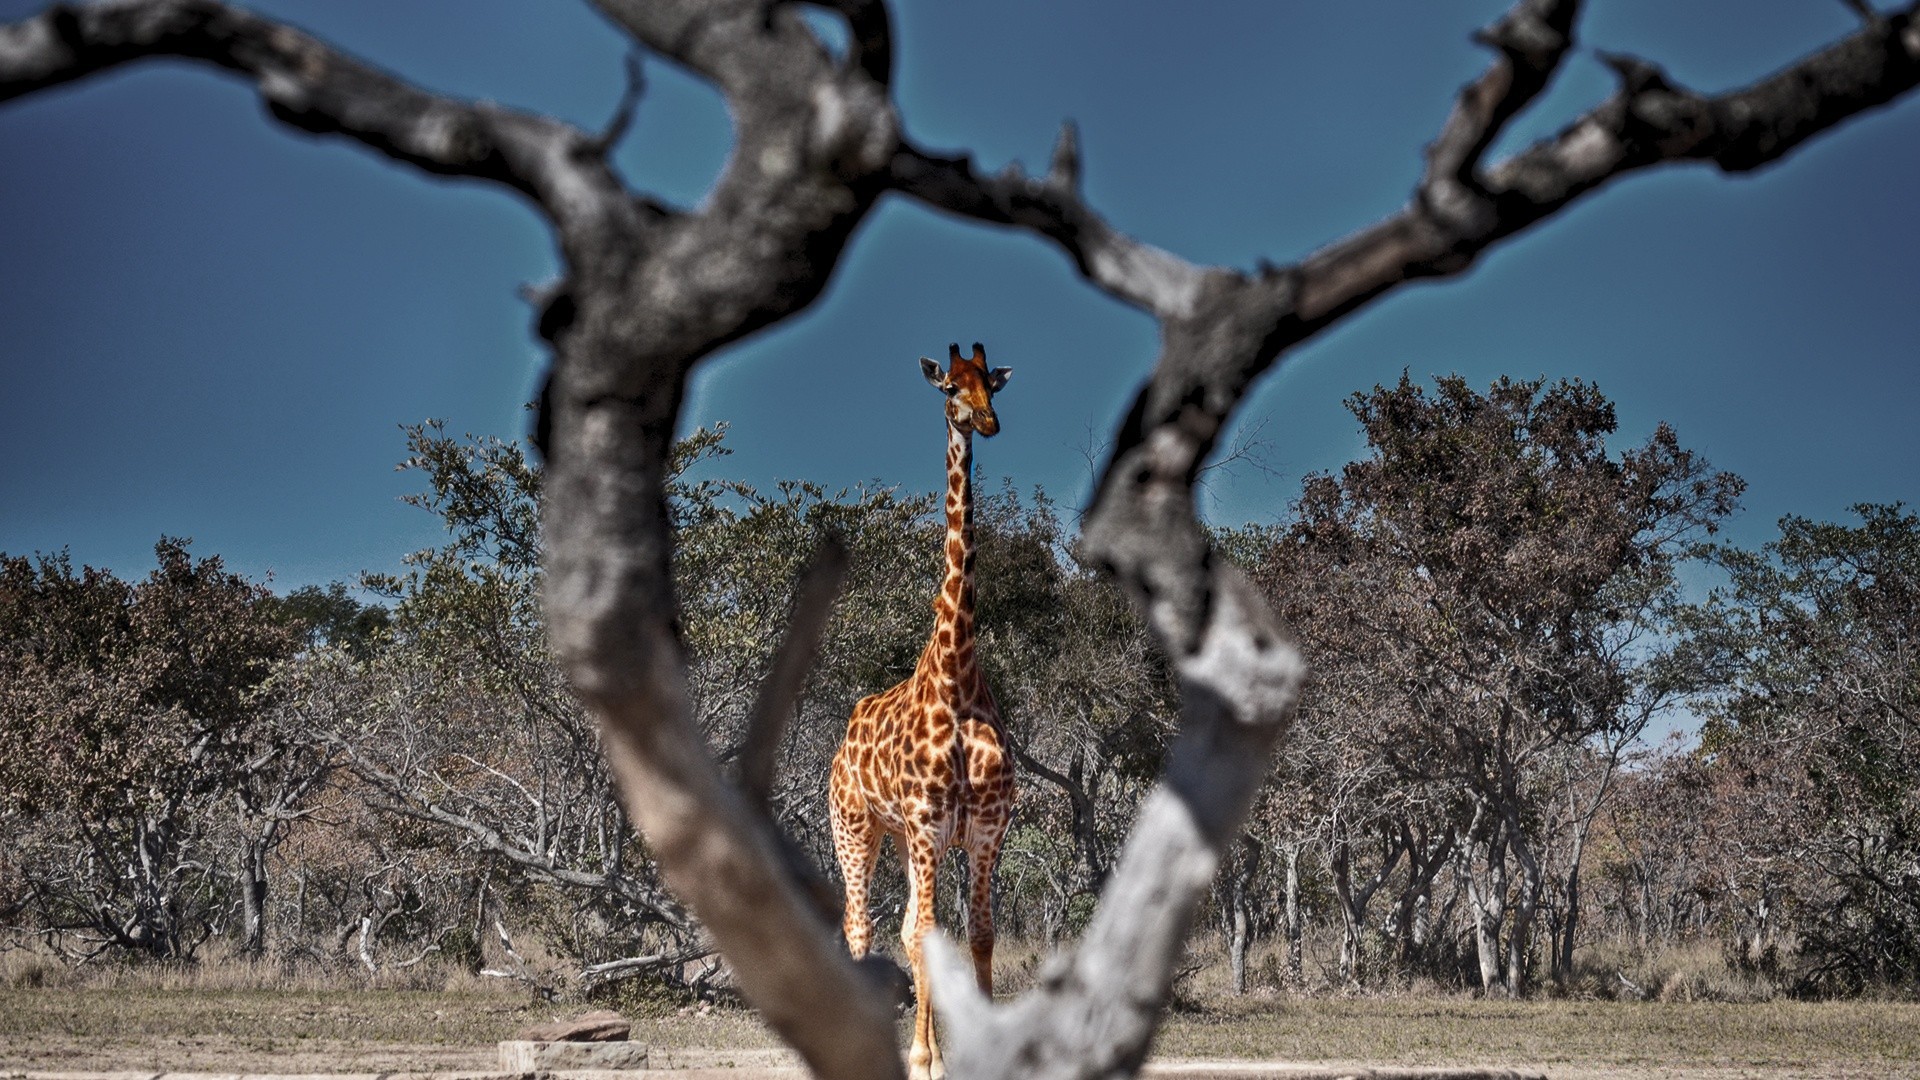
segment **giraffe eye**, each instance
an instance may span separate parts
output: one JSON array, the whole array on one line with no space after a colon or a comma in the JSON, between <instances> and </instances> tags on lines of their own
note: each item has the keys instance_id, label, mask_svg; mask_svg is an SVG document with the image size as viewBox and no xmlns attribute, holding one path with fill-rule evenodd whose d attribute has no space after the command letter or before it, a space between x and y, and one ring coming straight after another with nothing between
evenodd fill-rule
<instances>
[{"instance_id":1,"label":"giraffe eye","mask_svg":"<svg viewBox=\"0 0 1920 1080\"><path fill-rule=\"evenodd\" d=\"M948 384L942 388L944 393L949 397L953 397L958 393L960 388L955 384Z\"/></svg>"}]
</instances>

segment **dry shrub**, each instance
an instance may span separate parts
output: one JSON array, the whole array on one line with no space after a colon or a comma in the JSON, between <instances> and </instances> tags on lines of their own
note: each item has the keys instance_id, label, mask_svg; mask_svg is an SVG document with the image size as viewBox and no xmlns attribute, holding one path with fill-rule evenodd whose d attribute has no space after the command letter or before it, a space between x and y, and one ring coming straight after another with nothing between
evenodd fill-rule
<instances>
[{"instance_id":1,"label":"dry shrub","mask_svg":"<svg viewBox=\"0 0 1920 1080\"><path fill-rule=\"evenodd\" d=\"M1789 973L1734 960L1734 954L1713 939L1689 944L1641 950L1607 943L1584 948L1576 955L1574 971L1562 984L1540 979L1534 995L1573 1000L1747 1003L1775 1001L1788 996ZM1290 985L1284 976L1284 943L1258 940L1249 951L1247 994L1234 996L1224 950L1203 935L1192 943L1175 988L1177 1007L1200 1011L1234 1001L1258 998L1390 998L1445 999L1480 997L1478 985L1384 967L1359 986L1340 979L1332 946L1319 950L1309 934L1301 985ZM1048 950L1022 945L1036 961ZM1001 988L1014 990L1011 981Z\"/></svg>"},{"instance_id":2,"label":"dry shrub","mask_svg":"<svg viewBox=\"0 0 1920 1080\"><path fill-rule=\"evenodd\" d=\"M138 963L116 960L74 965L35 947L23 946L0 952L0 986L9 989L54 989L180 992L240 992L263 991L285 993L370 989L467 993L503 990L518 996L524 990L476 975L460 963L432 957L410 967L371 974L361 967L312 961L254 959L213 947L203 951L201 959L193 962Z\"/></svg>"},{"instance_id":3,"label":"dry shrub","mask_svg":"<svg viewBox=\"0 0 1920 1080\"><path fill-rule=\"evenodd\" d=\"M1055 951L1053 944L1019 939L1001 939L996 945L994 957L994 981L997 996L1008 996L1020 994L1033 987L1040 967Z\"/></svg>"},{"instance_id":4,"label":"dry shrub","mask_svg":"<svg viewBox=\"0 0 1920 1080\"><path fill-rule=\"evenodd\" d=\"M1784 994L1780 984L1768 974L1749 967L1730 964L1726 950L1718 942L1710 940L1643 950L1603 945L1583 950L1576 958L1574 975L1556 993L1569 998L1697 1003L1702 1002L1745 1003L1772 1001Z\"/></svg>"},{"instance_id":5,"label":"dry shrub","mask_svg":"<svg viewBox=\"0 0 1920 1080\"><path fill-rule=\"evenodd\" d=\"M1780 995L1779 988L1769 979L1754 972L1733 970L1721 959L1718 948L1706 949L1670 949L1662 959L1670 966L1660 981L1656 1000L1664 1002L1708 1002L1747 1003L1769 1001Z\"/></svg>"},{"instance_id":6,"label":"dry shrub","mask_svg":"<svg viewBox=\"0 0 1920 1080\"><path fill-rule=\"evenodd\" d=\"M12 989L34 989L60 987L70 984L71 969L51 958L23 949L0 953L0 987Z\"/></svg>"}]
</instances>

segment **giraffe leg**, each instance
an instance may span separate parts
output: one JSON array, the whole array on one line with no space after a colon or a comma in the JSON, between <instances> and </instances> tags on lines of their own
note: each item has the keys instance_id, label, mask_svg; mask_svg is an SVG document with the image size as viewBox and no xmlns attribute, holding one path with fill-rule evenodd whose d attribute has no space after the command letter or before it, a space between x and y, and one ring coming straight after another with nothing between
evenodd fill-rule
<instances>
[{"instance_id":1,"label":"giraffe leg","mask_svg":"<svg viewBox=\"0 0 1920 1080\"><path fill-rule=\"evenodd\" d=\"M1000 836L996 831L990 842L970 847L968 851L969 884L968 939L979 988L989 999L993 993L993 978L992 961L995 943L995 930L993 922L993 876L999 852Z\"/></svg>"},{"instance_id":2,"label":"giraffe leg","mask_svg":"<svg viewBox=\"0 0 1920 1080\"><path fill-rule=\"evenodd\" d=\"M944 1068L934 1035L930 982L924 959L923 937L935 927L935 888L939 849L931 836L924 833L914 833L909 836L904 857L909 885L907 910L902 925L902 938L910 964L915 992L915 1019L913 1043L909 1053L909 1080L943 1080Z\"/></svg>"},{"instance_id":3,"label":"giraffe leg","mask_svg":"<svg viewBox=\"0 0 1920 1080\"><path fill-rule=\"evenodd\" d=\"M844 897L843 912L843 932L851 955L856 959L864 958L871 946L872 924L868 895L871 876L880 851L881 837L872 817L863 807L853 808L837 798L830 801L830 822L836 856L842 873Z\"/></svg>"}]
</instances>

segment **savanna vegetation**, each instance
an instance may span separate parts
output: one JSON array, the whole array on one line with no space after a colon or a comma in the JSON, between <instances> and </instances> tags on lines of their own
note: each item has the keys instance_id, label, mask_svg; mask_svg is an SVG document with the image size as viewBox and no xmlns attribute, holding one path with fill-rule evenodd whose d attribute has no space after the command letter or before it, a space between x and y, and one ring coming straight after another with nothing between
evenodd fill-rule
<instances>
[{"instance_id":1,"label":"savanna vegetation","mask_svg":"<svg viewBox=\"0 0 1920 1080\"><path fill-rule=\"evenodd\" d=\"M1244 995L1420 989L1481 995L1736 1001L1913 993L1920 985L1920 659L1920 518L1898 506L1864 506L1847 522L1781 521L1778 538L1756 551L1711 543L1742 490L1661 427L1642 443L1619 440L1612 405L1590 384L1503 380L1483 391L1453 377L1374 388L1349 400L1369 450L1337 474L1310 476L1273 525L1216 530L1215 542L1246 569L1298 632L1313 669L1296 723L1213 895L1176 994L1223 1010ZM455 437L428 423L408 435L420 507L446 523L444 544L408 557L403 573L278 595L169 537L148 576L131 582L53 554L0 561L0 911L14 987L87 985L218 961L270 979L523 986L539 1001L612 1000L643 1009L730 1000L730 972L628 824L601 752L599 728L566 688L540 617L539 471L516 444ZM1132 606L1080 559L1074 526L1045 495L1001 488L978 513L981 652L1010 726L1023 788L998 878L1007 986L1025 982L1044 950L1081 930L1170 743L1178 714L1168 670ZM833 864L825 823L825 769L853 701L910 669L929 625L941 547L933 497L887 489L830 492L798 480L764 492L726 478L725 429L700 431L677 444L669 496L693 707L716 757L733 764L806 554L828 533L845 540L852 570L783 744L770 813L819 865ZM875 907L895 933L904 884L883 860ZM1654 733L1683 712L1701 719L1698 739L1664 743ZM957 863L942 920L961 920Z\"/></svg>"}]
</instances>

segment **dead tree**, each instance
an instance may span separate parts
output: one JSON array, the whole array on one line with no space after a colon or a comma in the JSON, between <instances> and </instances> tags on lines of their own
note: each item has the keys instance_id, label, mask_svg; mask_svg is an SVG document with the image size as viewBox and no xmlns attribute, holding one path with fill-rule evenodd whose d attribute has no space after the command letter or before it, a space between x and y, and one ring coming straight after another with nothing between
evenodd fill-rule
<instances>
[{"instance_id":1,"label":"dead tree","mask_svg":"<svg viewBox=\"0 0 1920 1080\"><path fill-rule=\"evenodd\" d=\"M630 188L608 163L638 94L598 133L498 105L441 97L358 61L300 31L213 0L131 0L51 9L0 29L0 99L9 99L154 56L207 62L251 81L275 118L308 132L341 135L428 172L498 183L521 193L555 230L565 276L542 297L538 331L554 352L537 438L546 454L547 607L552 637L579 694L602 719L625 799L676 889L735 966L743 992L822 1077L895 1080L902 1071L885 996L846 956L764 815L724 778L688 713L685 655L675 629L664 484L672 435L690 372L726 344L799 312L819 295L854 229L889 190L953 214L1031 232L1058 245L1092 286L1157 317L1163 330L1158 366L1112 434L1112 451L1084 522L1085 548L1145 612L1181 683L1184 729L1078 947L1053 959L1033 993L999 1007L978 998L966 966L943 940L931 942L951 1069L966 1078L1128 1076L1141 1065L1189 926L1286 725L1304 668L1258 592L1211 552L1194 518L1194 480L1247 389L1291 349L1407 282L1465 272L1483 252L1617 178L1663 163L1700 162L1733 173L1757 168L1920 83L1917 7L1864 14L1857 32L1749 86L1713 97L1691 92L1640 58L1611 56L1618 90L1558 133L1496 163L1483 160L1507 123L1541 94L1573 44L1575 0L1522 0L1478 37L1494 54L1486 71L1458 94L1405 208L1293 265L1246 272L1194 264L1119 233L1082 199L1074 129L1065 129L1045 176L979 173L968 156L930 153L905 138L890 90L892 37L884 0L825 0L851 30L843 59L821 45L791 5L768 0L595 0L602 13L641 46L709 80L729 102L737 140L725 171L697 210L673 210ZM805 635L785 642L783 660L808 653Z\"/></svg>"}]
</instances>

